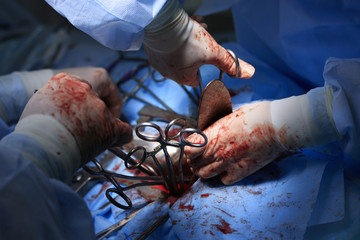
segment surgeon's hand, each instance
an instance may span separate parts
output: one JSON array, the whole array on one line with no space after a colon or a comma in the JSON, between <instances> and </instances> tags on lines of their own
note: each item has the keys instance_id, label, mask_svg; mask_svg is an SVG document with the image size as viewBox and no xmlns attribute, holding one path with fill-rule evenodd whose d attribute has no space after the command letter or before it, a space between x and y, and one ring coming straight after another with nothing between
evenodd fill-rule
<instances>
[{"instance_id":1,"label":"surgeon's hand","mask_svg":"<svg viewBox=\"0 0 360 240\"><path fill-rule=\"evenodd\" d=\"M71 68L59 69L53 70L54 74L55 75L62 72L77 76L89 82L92 87L92 91L98 94L99 97L104 101L106 105L112 113L116 116L120 116L122 110L123 104L122 98L120 93L112 78L104 68L94 67L83 67Z\"/></svg>"},{"instance_id":2,"label":"surgeon's hand","mask_svg":"<svg viewBox=\"0 0 360 240\"><path fill-rule=\"evenodd\" d=\"M169 1L161 11L155 20L145 28L144 49L152 66L157 70L165 77L172 79L182 85L197 86L200 80L198 73L199 68L205 64L212 64L230 75L236 75L236 65L233 58L224 48L219 45L205 29L205 25L196 21L199 17L190 18L180 7L177 1ZM251 78L255 70L251 65L239 59L240 65L239 78Z\"/></svg>"},{"instance_id":3,"label":"surgeon's hand","mask_svg":"<svg viewBox=\"0 0 360 240\"><path fill-rule=\"evenodd\" d=\"M271 123L269 110L270 102L260 102L243 106L229 115L216 122L204 131L208 139L208 144L203 148L191 148L187 147L185 151L188 163L195 174L203 178L209 178L220 175L221 181L225 184L232 184L255 172L279 156L286 148L279 140L279 134L273 127ZM189 141L194 142L200 141L199 135L194 135L190 137Z\"/></svg>"},{"instance_id":4,"label":"surgeon's hand","mask_svg":"<svg viewBox=\"0 0 360 240\"><path fill-rule=\"evenodd\" d=\"M107 100L107 97L113 93L112 84L108 81L93 81L96 94L92 89L92 85L88 82L76 76L63 73L59 73L48 81L35 93L26 106L21 117L24 121L29 116L37 114L53 117L68 130L75 140L80 151L82 165L104 151L108 147L116 145L118 146L128 142L132 139L132 128L128 124L121 121L118 118L120 108L113 108L111 112L110 110L102 99ZM95 78L106 75L103 71L95 72L97 74ZM62 138L62 132L56 132L58 139ZM88 79L95 80L90 75ZM110 89L106 85L110 84ZM110 107L112 102L110 100Z\"/></svg>"},{"instance_id":5,"label":"surgeon's hand","mask_svg":"<svg viewBox=\"0 0 360 240\"><path fill-rule=\"evenodd\" d=\"M232 113L216 122L204 131L209 143L204 148L196 148L186 147L185 152L189 166L196 175L203 178L210 178L219 175L223 184L232 184L257 171L278 157L286 151L326 144L341 139L332 118L332 88L319 88L311 91L307 94L274 101L264 101L244 105ZM190 142L198 143L202 138L195 134L189 137Z\"/></svg>"}]
</instances>

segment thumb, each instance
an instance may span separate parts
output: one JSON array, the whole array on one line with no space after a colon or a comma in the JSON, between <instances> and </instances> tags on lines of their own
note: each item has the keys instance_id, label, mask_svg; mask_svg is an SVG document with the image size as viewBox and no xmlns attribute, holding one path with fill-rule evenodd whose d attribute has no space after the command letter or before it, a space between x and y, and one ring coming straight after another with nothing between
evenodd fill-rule
<instances>
[{"instance_id":1,"label":"thumb","mask_svg":"<svg viewBox=\"0 0 360 240\"><path fill-rule=\"evenodd\" d=\"M127 143L131 141L133 137L133 132L132 128L129 124L124 122L117 118L116 117L113 132L114 130L114 137L113 146L120 146Z\"/></svg>"},{"instance_id":2,"label":"thumb","mask_svg":"<svg viewBox=\"0 0 360 240\"><path fill-rule=\"evenodd\" d=\"M184 148L184 152L187 158L187 159L191 160L196 158L200 156L205 150L206 146L202 147L195 147L187 146ZM203 143L204 139L201 135L195 133L186 138L186 140L187 142L199 144L199 143Z\"/></svg>"}]
</instances>

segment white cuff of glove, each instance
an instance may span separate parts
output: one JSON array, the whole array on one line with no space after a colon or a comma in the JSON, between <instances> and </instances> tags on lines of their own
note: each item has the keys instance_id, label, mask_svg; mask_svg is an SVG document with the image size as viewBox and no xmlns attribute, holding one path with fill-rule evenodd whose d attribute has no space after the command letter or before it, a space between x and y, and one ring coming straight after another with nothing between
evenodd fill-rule
<instances>
[{"instance_id":1,"label":"white cuff of glove","mask_svg":"<svg viewBox=\"0 0 360 240\"><path fill-rule=\"evenodd\" d=\"M270 110L272 125L278 133L279 141L289 150L321 145L333 142L341 138L336 128L332 115L332 88L328 87L322 87L320 88L315 88L304 95L278 100L271 102Z\"/></svg>"},{"instance_id":2,"label":"white cuff of glove","mask_svg":"<svg viewBox=\"0 0 360 240\"><path fill-rule=\"evenodd\" d=\"M51 157L47 158L35 158L36 154L30 152L22 153L44 172L48 177L55 178L65 181L80 167L81 156L76 142L74 138L68 130L54 118L48 115L34 114L21 119L17 125L14 132L16 134L23 134L33 139L42 146L43 150Z\"/></svg>"},{"instance_id":3,"label":"white cuff of glove","mask_svg":"<svg viewBox=\"0 0 360 240\"><path fill-rule=\"evenodd\" d=\"M147 47L160 52L171 52L177 49L183 43L187 40L193 27L193 23L188 16L188 15L177 0L168 0L167 2L156 17L150 24L145 27L144 43Z\"/></svg>"},{"instance_id":4,"label":"white cuff of glove","mask_svg":"<svg viewBox=\"0 0 360 240\"><path fill-rule=\"evenodd\" d=\"M44 70L31 71L15 72L15 74L19 75L25 87L27 94L29 100L34 93L34 92L47 82L50 79L54 76L54 72L50 69L42 69Z\"/></svg>"}]
</instances>

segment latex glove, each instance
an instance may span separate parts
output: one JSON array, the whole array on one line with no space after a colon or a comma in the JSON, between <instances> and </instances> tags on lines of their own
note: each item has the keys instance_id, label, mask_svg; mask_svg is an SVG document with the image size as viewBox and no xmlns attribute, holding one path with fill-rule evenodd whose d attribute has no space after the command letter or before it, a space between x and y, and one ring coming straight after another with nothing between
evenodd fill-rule
<instances>
[{"instance_id":1,"label":"latex glove","mask_svg":"<svg viewBox=\"0 0 360 240\"><path fill-rule=\"evenodd\" d=\"M24 110L20 121L16 127L15 133L24 134L33 138L58 161L61 163L55 166L48 162L41 162L41 159L37 159L35 164L39 166L44 172L51 176L51 172L58 172L63 170L53 168L63 167L68 172L73 171L102 152L107 148L111 146L118 146L128 142L132 139L132 128L128 124L121 121L111 113L104 102L99 97L96 93L91 90L91 85L86 81L78 77L64 73L60 73L55 76L45 83L33 96L29 101ZM77 149L73 150L74 146L68 143L75 140ZM67 154L70 150L75 154Z\"/></svg>"},{"instance_id":2,"label":"latex glove","mask_svg":"<svg viewBox=\"0 0 360 240\"><path fill-rule=\"evenodd\" d=\"M64 72L69 74L78 76L83 79L89 82L92 87L92 91L96 92L99 96L105 103L109 109L114 115L119 117L122 111L123 103L121 95L119 91L112 78L104 68L94 67L87 67L69 68L63 69L59 69L53 70L54 74L55 75L59 73Z\"/></svg>"},{"instance_id":3,"label":"latex glove","mask_svg":"<svg viewBox=\"0 0 360 240\"><path fill-rule=\"evenodd\" d=\"M190 18L181 7L177 0L169 0L162 9L156 18L145 28L144 41L144 49L151 65L165 77L172 79L182 85L197 86L200 80L198 73L199 68L205 64L212 64L230 75L236 75L236 68L235 61L227 51L217 43L201 24ZM243 78L250 78L254 73L254 67L239 59L240 65L240 72L238 77Z\"/></svg>"},{"instance_id":4,"label":"latex glove","mask_svg":"<svg viewBox=\"0 0 360 240\"><path fill-rule=\"evenodd\" d=\"M271 102L267 101L258 102L244 105L229 115L219 120L209 127L204 132L208 139L208 144L203 148L194 148L186 147L185 152L188 163L195 174L203 178L209 178L220 175L221 181L225 184L231 184L238 181L260 169L281 155L283 152L311 146L316 146L340 139L332 118L332 93L330 88L320 88L311 91L306 95L299 96ZM189 136L189 141L194 142L201 141L198 135Z\"/></svg>"},{"instance_id":5,"label":"latex glove","mask_svg":"<svg viewBox=\"0 0 360 240\"><path fill-rule=\"evenodd\" d=\"M63 72L78 76L88 81L92 86L92 90L96 92L104 101L114 115L119 116L121 112L123 104L120 93L113 81L105 69L96 67L76 67L78 68L57 69L59 70L47 69L32 71L15 72L11 74L0 77L0 117L10 124L18 122L21 114L26 104L36 90L45 84L50 78L58 73Z\"/></svg>"}]
</instances>

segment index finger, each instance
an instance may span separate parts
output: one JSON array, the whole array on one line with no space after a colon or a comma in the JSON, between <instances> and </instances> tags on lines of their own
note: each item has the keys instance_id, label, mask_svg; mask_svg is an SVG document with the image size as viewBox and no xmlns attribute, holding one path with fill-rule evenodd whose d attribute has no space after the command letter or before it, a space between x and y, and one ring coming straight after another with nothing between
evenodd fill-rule
<instances>
[{"instance_id":1,"label":"index finger","mask_svg":"<svg viewBox=\"0 0 360 240\"><path fill-rule=\"evenodd\" d=\"M222 47L220 47L219 50L219 58L216 58L215 62L213 64L231 76L236 76L239 78L247 79L251 78L254 74L255 73L255 69L253 66L246 62L240 59L235 56L239 64L239 69L237 69L237 64L234 58L231 54L231 53Z\"/></svg>"}]
</instances>

